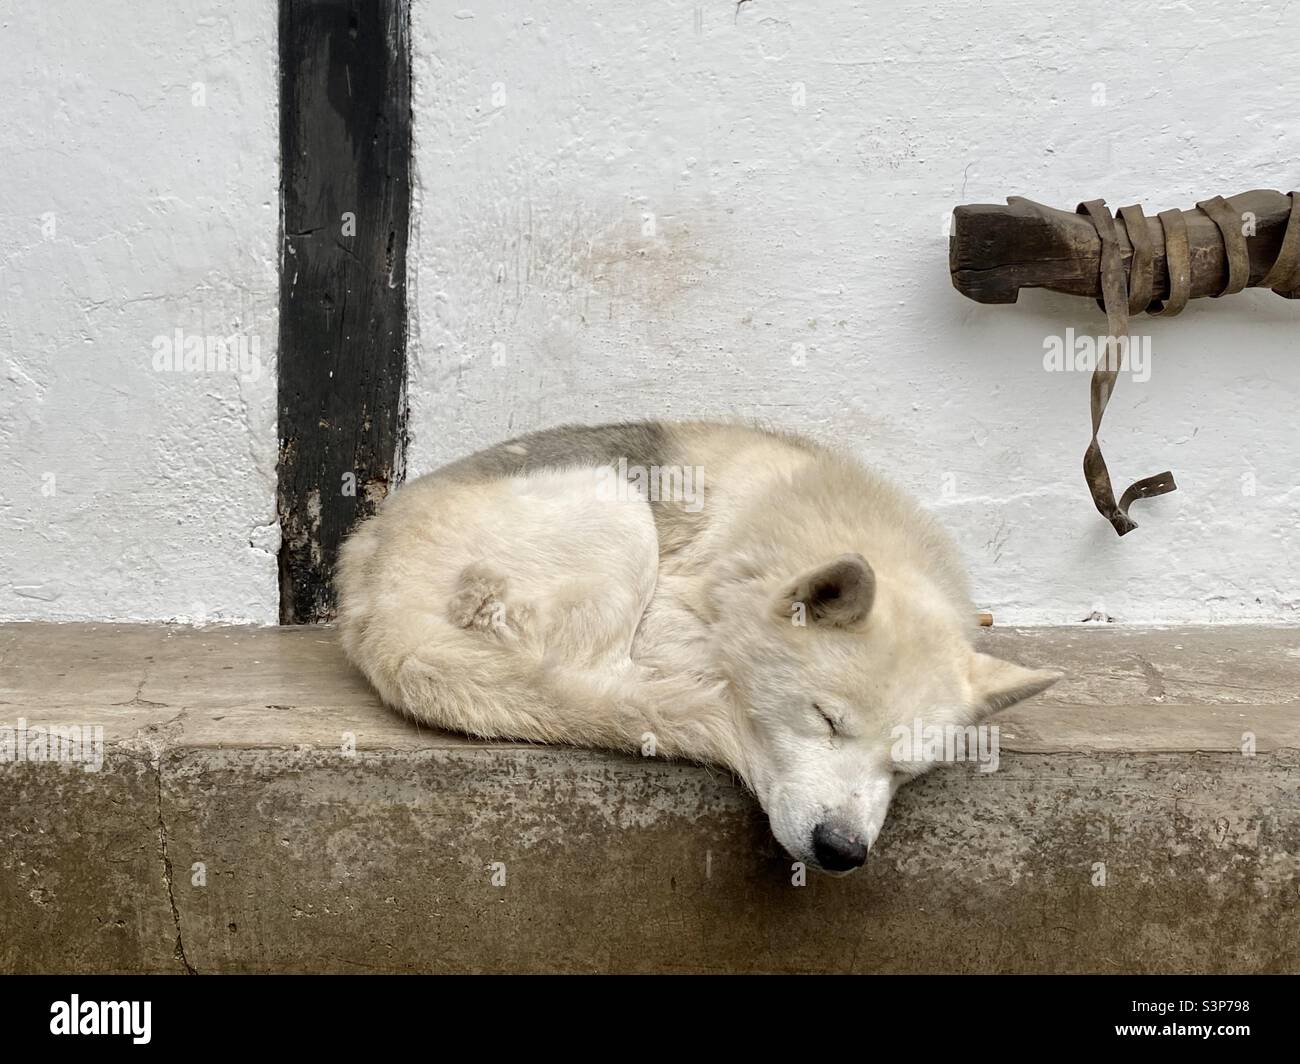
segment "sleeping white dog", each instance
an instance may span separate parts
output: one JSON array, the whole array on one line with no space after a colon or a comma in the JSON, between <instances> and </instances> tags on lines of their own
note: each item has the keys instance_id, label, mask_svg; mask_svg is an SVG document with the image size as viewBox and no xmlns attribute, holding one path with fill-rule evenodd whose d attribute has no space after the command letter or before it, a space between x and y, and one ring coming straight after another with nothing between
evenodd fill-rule
<instances>
[{"instance_id":1,"label":"sleeping white dog","mask_svg":"<svg viewBox=\"0 0 1300 1064\"><path fill-rule=\"evenodd\" d=\"M1059 673L1024 668L972 650L969 639L975 617L959 562L946 536L916 505L851 459L795 436L729 424L646 422L546 430L491 448L405 485L344 544L339 565L340 623L345 651L388 703L429 724L471 734L657 753L724 765L747 782L768 814L776 838L795 859L835 873L862 866L898 786L931 767L934 759L898 756L898 729L963 727L1052 685Z\"/></svg>"}]
</instances>

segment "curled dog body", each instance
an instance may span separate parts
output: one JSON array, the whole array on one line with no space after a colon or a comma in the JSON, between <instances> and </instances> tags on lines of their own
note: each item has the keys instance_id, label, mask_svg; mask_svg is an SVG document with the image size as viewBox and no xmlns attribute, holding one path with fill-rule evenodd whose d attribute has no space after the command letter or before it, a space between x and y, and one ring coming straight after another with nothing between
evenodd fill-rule
<instances>
[{"instance_id":1,"label":"curled dog body","mask_svg":"<svg viewBox=\"0 0 1300 1064\"><path fill-rule=\"evenodd\" d=\"M857 461L797 436L730 424L646 422L548 430L503 443L403 486L344 543L339 566L339 622L345 651L389 704L425 723L480 736L646 751L725 766L746 781L768 814L774 835L792 857L827 872L846 873L864 864L898 788L942 759L930 747L898 740L916 727L964 734L988 715L1051 686L1059 674L1014 665L974 651L969 640L976 619L957 554L932 518Z\"/></svg>"}]
</instances>

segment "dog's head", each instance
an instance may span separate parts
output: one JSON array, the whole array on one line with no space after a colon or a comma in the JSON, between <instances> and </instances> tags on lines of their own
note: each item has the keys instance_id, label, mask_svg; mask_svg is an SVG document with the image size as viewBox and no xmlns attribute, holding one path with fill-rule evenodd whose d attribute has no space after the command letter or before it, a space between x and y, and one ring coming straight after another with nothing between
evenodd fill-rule
<instances>
[{"instance_id":1,"label":"dog's head","mask_svg":"<svg viewBox=\"0 0 1300 1064\"><path fill-rule=\"evenodd\" d=\"M899 786L943 760L996 758L996 747L980 724L984 717L1046 689L1061 676L1056 672L1027 669L975 651L967 640L966 623L947 598L927 581L880 578L860 554L844 554L763 593L762 603L721 624L730 677L742 709L747 763L743 768L771 822L775 837L793 858L826 871L847 872L862 865L883 824L892 798Z\"/></svg>"}]
</instances>

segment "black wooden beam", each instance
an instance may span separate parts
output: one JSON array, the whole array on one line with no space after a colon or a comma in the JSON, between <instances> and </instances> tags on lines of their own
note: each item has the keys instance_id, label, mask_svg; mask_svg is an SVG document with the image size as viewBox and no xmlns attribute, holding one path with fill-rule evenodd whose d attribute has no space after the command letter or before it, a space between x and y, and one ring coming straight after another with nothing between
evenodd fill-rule
<instances>
[{"instance_id":1,"label":"black wooden beam","mask_svg":"<svg viewBox=\"0 0 1300 1064\"><path fill-rule=\"evenodd\" d=\"M401 477L400 458L405 443L406 249L409 217L411 124L410 107L409 0L279 0L282 235L278 371L280 567L280 620L284 625L330 620L336 603L331 578L340 540L360 517L370 514Z\"/></svg>"}]
</instances>

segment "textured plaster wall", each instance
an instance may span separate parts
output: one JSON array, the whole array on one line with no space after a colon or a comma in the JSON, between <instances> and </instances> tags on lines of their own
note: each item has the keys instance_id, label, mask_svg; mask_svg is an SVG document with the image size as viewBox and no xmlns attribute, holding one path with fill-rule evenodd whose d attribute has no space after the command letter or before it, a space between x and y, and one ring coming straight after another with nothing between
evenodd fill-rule
<instances>
[{"instance_id":1,"label":"textured plaster wall","mask_svg":"<svg viewBox=\"0 0 1300 1064\"><path fill-rule=\"evenodd\" d=\"M1108 3L1059 7L1021 0L990 3L755 0L416 3L414 17L417 200L412 266L412 474L504 436L569 420L738 415L798 428L849 447L914 491L955 533L972 567L978 600L1004 622L1076 622L1095 610L1125 621L1296 619L1299 605L1300 305L1260 291L1194 304L1177 320L1139 323L1151 339L1151 379L1122 378L1103 434L1116 485L1172 467L1181 491L1134 508L1141 528L1121 541L1094 512L1079 468L1087 440L1087 376L1042 369L1047 335L1104 332L1104 318L1089 301L1028 291L1017 306L979 307L949 286L946 224L952 206L1021 194L1067 209L1093 196L1158 210L1258 187L1297 187L1300 4Z\"/></svg>"},{"instance_id":2,"label":"textured plaster wall","mask_svg":"<svg viewBox=\"0 0 1300 1064\"><path fill-rule=\"evenodd\" d=\"M948 286L946 223L951 206L1021 193L1061 207L1096 195L1157 210L1214 194L1300 184L1296 4L1105 3L1058 10L1019 0L984 5L793 1L444 4L413 0L417 199L412 254L411 474L507 435L567 420L726 415L759 418L843 443L898 479L944 517L970 560L979 600L1003 622L1073 622L1095 610L1125 621L1295 619L1300 602L1297 306L1262 292L1193 304L1179 320L1141 323L1153 343L1150 381L1121 380L1104 435L1117 483L1172 467L1182 490L1134 509L1143 527L1121 542L1093 512L1078 468L1086 440L1086 376L1042 370L1048 335L1102 331L1101 314L1088 302L1031 291L1014 307L977 307ZM275 5L242 0L107 2L0 7L0 171L0 618L275 620L275 503L276 160ZM176 330L206 346L229 336L257 359L233 370L156 368Z\"/></svg>"},{"instance_id":3,"label":"textured plaster wall","mask_svg":"<svg viewBox=\"0 0 1300 1064\"><path fill-rule=\"evenodd\" d=\"M278 185L276 4L250 0L97 0L93 3L4 4L0 9L0 174L0 619L217 619L273 622L276 616L275 430ZM181 330L180 369L166 359ZM221 341L227 341L226 369L217 368Z\"/></svg>"}]
</instances>

